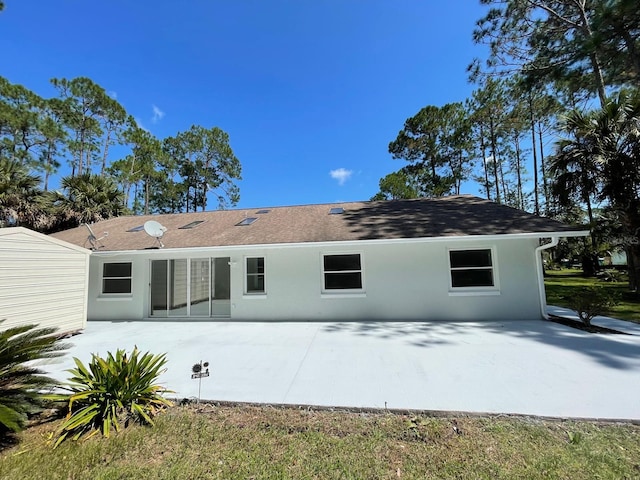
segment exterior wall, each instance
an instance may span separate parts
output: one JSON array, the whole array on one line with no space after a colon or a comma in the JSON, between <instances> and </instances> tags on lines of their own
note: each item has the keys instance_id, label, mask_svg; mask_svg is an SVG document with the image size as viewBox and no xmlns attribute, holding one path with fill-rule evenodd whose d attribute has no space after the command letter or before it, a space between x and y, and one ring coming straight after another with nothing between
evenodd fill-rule
<instances>
[{"instance_id":1,"label":"exterior wall","mask_svg":"<svg viewBox=\"0 0 640 480\"><path fill-rule=\"evenodd\" d=\"M20 227L0 229L0 319L5 319L0 328L4 329L16 326L35 323L42 327L58 328L60 333L70 332L82 329L86 326L87 312L87 288L90 251Z\"/></svg>"},{"instance_id":2,"label":"exterior wall","mask_svg":"<svg viewBox=\"0 0 640 480\"><path fill-rule=\"evenodd\" d=\"M159 250L116 254L104 252L92 255L89 297L89 320L137 320L149 317L150 259L231 257L231 319L240 321L355 320L494 320L542 318L538 289L535 249L539 244L536 238L477 240L467 238L416 242L355 242L318 245L272 246L261 247ZM491 291L454 291L450 285L448 248L492 248L497 289ZM322 254L361 253L364 291L356 293L322 293ZM120 296L102 295L100 291L102 263L132 261L132 294ZM265 257L266 294L245 294L245 257Z\"/></svg>"},{"instance_id":3,"label":"exterior wall","mask_svg":"<svg viewBox=\"0 0 640 480\"><path fill-rule=\"evenodd\" d=\"M137 320L148 316L148 306L150 302L150 258L139 256L133 258L127 255L109 253L101 254L94 252L90 259L88 299L88 320ZM132 289L131 294L102 295L102 282L103 264L110 262L132 262Z\"/></svg>"}]
</instances>

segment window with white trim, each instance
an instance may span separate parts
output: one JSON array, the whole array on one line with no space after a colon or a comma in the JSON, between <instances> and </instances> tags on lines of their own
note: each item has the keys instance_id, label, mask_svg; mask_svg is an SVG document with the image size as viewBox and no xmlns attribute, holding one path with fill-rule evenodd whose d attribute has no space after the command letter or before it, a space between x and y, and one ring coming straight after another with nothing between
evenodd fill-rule
<instances>
[{"instance_id":1,"label":"window with white trim","mask_svg":"<svg viewBox=\"0 0 640 480\"><path fill-rule=\"evenodd\" d=\"M338 254L334 255L323 255L323 290L362 290L363 286L362 279L362 263L360 254Z\"/></svg>"},{"instance_id":2,"label":"window with white trim","mask_svg":"<svg viewBox=\"0 0 640 480\"><path fill-rule=\"evenodd\" d=\"M483 287L495 287L495 279L492 253L492 249L487 248L484 249L450 250L449 254L451 277L451 287L456 288Z\"/></svg>"},{"instance_id":3,"label":"window with white trim","mask_svg":"<svg viewBox=\"0 0 640 480\"><path fill-rule=\"evenodd\" d=\"M116 263L103 263L102 294L131 294L132 276L132 266L131 262L118 262Z\"/></svg>"},{"instance_id":4,"label":"window with white trim","mask_svg":"<svg viewBox=\"0 0 640 480\"><path fill-rule=\"evenodd\" d=\"M250 294L263 294L266 292L265 285L265 257L246 257L246 284L245 293Z\"/></svg>"}]
</instances>

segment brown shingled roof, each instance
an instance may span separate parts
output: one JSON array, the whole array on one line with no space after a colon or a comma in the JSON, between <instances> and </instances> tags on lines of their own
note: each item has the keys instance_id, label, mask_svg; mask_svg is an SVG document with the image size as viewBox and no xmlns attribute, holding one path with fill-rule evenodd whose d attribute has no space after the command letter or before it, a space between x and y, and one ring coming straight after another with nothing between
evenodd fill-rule
<instances>
[{"instance_id":1,"label":"brown shingled roof","mask_svg":"<svg viewBox=\"0 0 640 480\"><path fill-rule=\"evenodd\" d=\"M105 231L109 235L99 242L100 251L137 250L153 247L156 242L143 231L127 232L133 228L141 226L148 220L156 220L168 229L161 240L166 248L225 246L388 239L533 233L565 233L579 230L552 220L544 218L473 196L463 195L436 198L371 202L354 202L269 208L269 213L256 213L261 209L223 210L192 213L118 217L99 222L91 226L96 236L101 237ZM86 227L82 226L51 235L77 245L88 247ZM247 226L236 226L239 222L248 217L257 217L256 221ZM329 211L333 207L344 207L344 214L329 215ZM190 230L179 228L195 221L204 221Z\"/></svg>"}]
</instances>

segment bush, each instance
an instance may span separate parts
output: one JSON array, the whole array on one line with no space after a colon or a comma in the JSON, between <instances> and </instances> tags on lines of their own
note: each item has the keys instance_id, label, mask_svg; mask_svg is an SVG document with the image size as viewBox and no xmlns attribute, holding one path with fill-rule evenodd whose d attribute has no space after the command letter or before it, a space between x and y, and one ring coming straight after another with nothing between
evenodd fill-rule
<instances>
[{"instance_id":1,"label":"bush","mask_svg":"<svg viewBox=\"0 0 640 480\"><path fill-rule=\"evenodd\" d=\"M99 433L108 438L112 429L119 431L122 425L126 428L130 422L153 426L152 418L172 403L161 395L169 391L154 383L165 370L166 359L164 355L153 355L148 352L141 355L136 346L129 356L124 350L117 350L115 356L109 352L106 360L94 354L88 368L78 359L74 358L77 368L68 371L73 375L68 388L72 393L64 397L68 402L68 414L60 428L59 435L54 447L69 437L76 440L85 435L92 436Z\"/></svg>"},{"instance_id":2,"label":"bush","mask_svg":"<svg viewBox=\"0 0 640 480\"><path fill-rule=\"evenodd\" d=\"M585 287L580 289L575 293L568 297L569 306L578 313L580 320L586 325L590 325L593 318L597 316L609 313L610 309L619 303L617 292L609 291L605 288L599 287Z\"/></svg>"},{"instance_id":3,"label":"bush","mask_svg":"<svg viewBox=\"0 0 640 480\"><path fill-rule=\"evenodd\" d=\"M67 347L55 335L56 329L48 328L37 328L37 324L10 328L0 332L0 432L4 433L8 431L17 432L23 429L29 414L36 413L42 409L45 398L42 392L53 389L57 385L56 381L43 375L45 372L34 365L34 361L62 356Z\"/></svg>"},{"instance_id":4,"label":"bush","mask_svg":"<svg viewBox=\"0 0 640 480\"><path fill-rule=\"evenodd\" d=\"M597 278L602 281L609 282L619 282L623 281L624 275L620 272L616 270L611 269L602 271L597 274Z\"/></svg>"}]
</instances>

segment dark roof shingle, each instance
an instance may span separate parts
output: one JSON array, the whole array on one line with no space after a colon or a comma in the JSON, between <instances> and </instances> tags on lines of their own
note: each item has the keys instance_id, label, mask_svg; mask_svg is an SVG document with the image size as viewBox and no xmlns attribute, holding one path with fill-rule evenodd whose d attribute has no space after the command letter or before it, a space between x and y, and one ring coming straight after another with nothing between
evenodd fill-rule
<instances>
[{"instance_id":1,"label":"dark roof shingle","mask_svg":"<svg viewBox=\"0 0 640 480\"><path fill-rule=\"evenodd\" d=\"M137 250L154 247L155 241L143 231L128 231L153 219L168 228L162 240L165 248L252 245L385 239L405 239L453 236L575 232L580 229L473 196L461 195L436 198L371 202L347 202L327 204L280 207L270 207L268 213L257 213L260 209L223 210L191 213L119 217L95 223L91 226L96 236L101 237L105 231L108 236L99 241L100 251ZM79 246L89 246L87 242L88 232L84 226L51 235ZM246 226L237 226L239 222L248 217L257 217L256 221ZM343 207L343 214L329 214L331 207ZM196 221L203 222L189 229L179 228Z\"/></svg>"}]
</instances>

